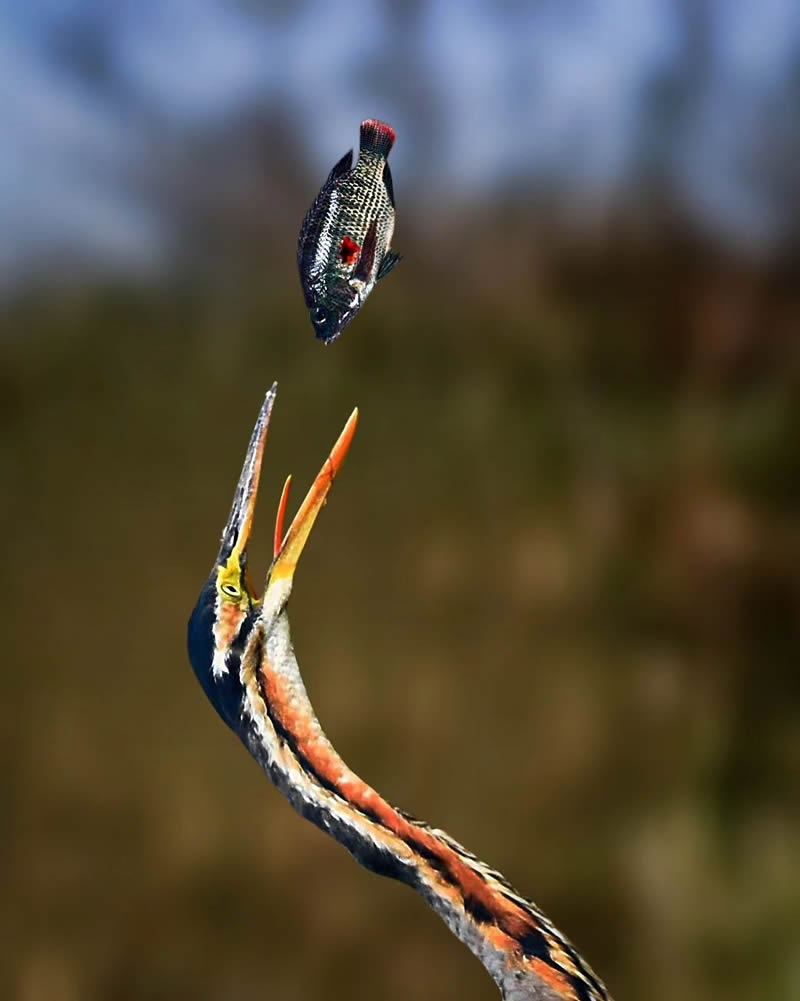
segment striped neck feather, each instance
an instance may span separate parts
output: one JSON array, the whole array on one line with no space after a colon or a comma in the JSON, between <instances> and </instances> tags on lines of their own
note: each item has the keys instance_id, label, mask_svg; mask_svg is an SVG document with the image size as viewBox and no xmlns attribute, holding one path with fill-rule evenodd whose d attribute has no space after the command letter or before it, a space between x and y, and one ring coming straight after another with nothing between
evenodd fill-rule
<instances>
[{"instance_id":1,"label":"striped neck feather","mask_svg":"<svg viewBox=\"0 0 800 1001\"><path fill-rule=\"evenodd\" d=\"M404 882L418 891L458 938L480 959L508 1001L611 1001L603 984L567 939L536 906L517 893L500 874L482 862L443 831L429 826L392 806L344 763L322 730L306 691L292 646L286 612L279 613L266 637L262 625L252 631L241 661L240 676L243 687L243 742L296 810L339 841L366 869Z\"/></svg>"}]
</instances>

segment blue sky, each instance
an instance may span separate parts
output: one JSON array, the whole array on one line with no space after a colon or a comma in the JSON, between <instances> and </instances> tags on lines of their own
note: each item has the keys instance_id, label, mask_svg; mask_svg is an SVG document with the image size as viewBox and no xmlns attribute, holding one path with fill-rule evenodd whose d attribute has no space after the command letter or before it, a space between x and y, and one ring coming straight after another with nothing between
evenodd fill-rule
<instances>
[{"instance_id":1,"label":"blue sky","mask_svg":"<svg viewBox=\"0 0 800 1001\"><path fill-rule=\"evenodd\" d=\"M0 280L15 281L57 251L133 271L158 272L170 256L170 221L157 211L139 178L154 171L166 153L246 109L278 101L294 124L314 172L321 174L354 142L358 120L367 114L390 119L401 136L392 160L410 186L441 195L496 190L509 182L555 176L568 196L604 201L624 194L652 113L647 98L655 84L686 66L685 10L694 2L707 13L708 38L691 107L682 120L679 141L665 134L664 156L686 202L701 220L733 241L768 243L779 236L785 210L747 167L784 130L799 129L796 104L787 107L787 80L800 77L800 4L789 0L582 0L437 0L421 6L408 22L396 19L393 6L362 0L343 5L320 0L276 5L199 0L7 0L0 12L0 123L5 138L0 156Z\"/></svg>"}]
</instances>

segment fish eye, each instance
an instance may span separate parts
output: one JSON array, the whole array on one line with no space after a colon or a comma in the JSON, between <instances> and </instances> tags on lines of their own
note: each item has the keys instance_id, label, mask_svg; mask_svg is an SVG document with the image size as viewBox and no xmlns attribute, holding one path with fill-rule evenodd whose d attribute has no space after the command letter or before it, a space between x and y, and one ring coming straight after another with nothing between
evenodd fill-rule
<instances>
[{"instance_id":1,"label":"fish eye","mask_svg":"<svg viewBox=\"0 0 800 1001\"><path fill-rule=\"evenodd\" d=\"M220 588L225 595L237 599L241 597L241 593L238 587L230 583L223 583Z\"/></svg>"},{"instance_id":2,"label":"fish eye","mask_svg":"<svg viewBox=\"0 0 800 1001\"><path fill-rule=\"evenodd\" d=\"M318 325L324 323L328 316L328 312L324 307L318 306L311 311L311 319L313 324Z\"/></svg>"}]
</instances>

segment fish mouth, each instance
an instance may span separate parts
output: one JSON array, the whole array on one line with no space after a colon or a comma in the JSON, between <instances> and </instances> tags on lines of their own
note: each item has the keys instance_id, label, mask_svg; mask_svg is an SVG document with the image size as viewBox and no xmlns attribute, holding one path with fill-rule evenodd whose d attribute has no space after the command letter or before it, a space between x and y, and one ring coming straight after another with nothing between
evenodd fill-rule
<instances>
[{"instance_id":1,"label":"fish mouth","mask_svg":"<svg viewBox=\"0 0 800 1001\"><path fill-rule=\"evenodd\" d=\"M309 316L317 338L328 345L338 338L357 313L362 303L362 296L360 290L355 290L347 283L339 283L328 288L326 296L309 308Z\"/></svg>"},{"instance_id":2,"label":"fish mouth","mask_svg":"<svg viewBox=\"0 0 800 1001\"><path fill-rule=\"evenodd\" d=\"M345 328L350 322L355 314L354 310L352 314L346 317L341 317L335 326L327 325L325 329L321 329L315 325L315 336L326 345L333 343L341 334Z\"/></svg>"}]
</instances>

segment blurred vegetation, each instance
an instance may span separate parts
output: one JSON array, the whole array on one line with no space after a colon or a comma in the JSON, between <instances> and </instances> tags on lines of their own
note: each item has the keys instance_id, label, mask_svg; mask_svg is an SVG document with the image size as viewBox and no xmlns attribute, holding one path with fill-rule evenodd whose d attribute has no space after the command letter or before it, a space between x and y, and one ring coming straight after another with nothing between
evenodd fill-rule
<instances>
[{"instance_id":1,"label":"blurred vegetation","mask_svg":"<svg viewBox=\"0 0 800 1001\"><path fill-rule=\"evenodd\" d=\"M185 659L184 625L214 554L254 417L268 383L280 380L256 527L254 568L267 567L274 507L284 475L292 470L299 499L355 402L363 414L353 448L300 568L291 610L298 656L323 725L348 761L393 801L451 832L534 898L580 946L618 999L763 1001L800 997L800 674L800 449L800 285L792 260L737 259L679 231L652 240L615 227L587 242L558 240L512 207L425 241L407 229L397 246L407 257L335 347L314 342L293 269L289 228L278 239L257 233L216 281L27 292L1 307L0 384L5 643L2 745L3 995L24 1001L118 999L493 998L495 988L476 962L412 893L361 871L341 849L292 813L206 704Z\"/></svg>"}]
</instances>

